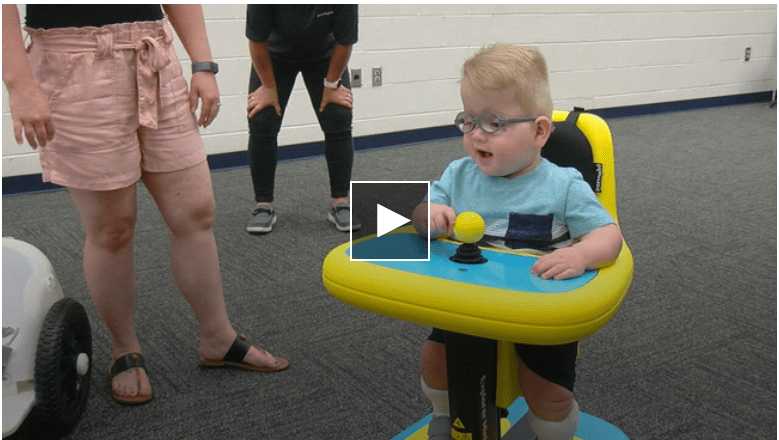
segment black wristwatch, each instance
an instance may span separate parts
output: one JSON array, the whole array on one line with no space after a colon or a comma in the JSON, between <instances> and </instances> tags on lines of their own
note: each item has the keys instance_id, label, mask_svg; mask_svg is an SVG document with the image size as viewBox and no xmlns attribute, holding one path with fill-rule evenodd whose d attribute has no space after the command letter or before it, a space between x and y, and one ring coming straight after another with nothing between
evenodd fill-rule
<instances>
[{"instance_id":1,"label":"black wristwatch","mask_svg":"<svg viewBox=\"0 0 779 440\"><path fill-rule=\"evenodd\" d=\"M192 73L203 71L207 71L212 72L215 74L219 72L218 64L212 61L203 61L197 62L192 64Z\"/></svg>"}]
</instances>

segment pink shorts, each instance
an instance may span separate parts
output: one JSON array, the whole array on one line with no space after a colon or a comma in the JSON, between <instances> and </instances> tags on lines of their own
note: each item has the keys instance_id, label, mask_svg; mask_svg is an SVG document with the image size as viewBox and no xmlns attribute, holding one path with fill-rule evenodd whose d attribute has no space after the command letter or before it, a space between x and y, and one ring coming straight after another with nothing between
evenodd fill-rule
<instances>
[{"instance_id":1,"label":"pink shorts","mask_svg":"<svg viewBox=\"0 0 779 440\"><path fill-rule=\"evenodd\" d=\"M96 28L27 29L32 41L27 51L34 78L49 103L55 131L55 137L39 150L44 181L72 188L91 190L110 190L128 187L136 182L143 172L168 172L186 169L203 162L206 157L195 116L190 110L188 87L173 47L172 31L164 19L159 21L114 24Z\"/></svg>"}]
</instances>

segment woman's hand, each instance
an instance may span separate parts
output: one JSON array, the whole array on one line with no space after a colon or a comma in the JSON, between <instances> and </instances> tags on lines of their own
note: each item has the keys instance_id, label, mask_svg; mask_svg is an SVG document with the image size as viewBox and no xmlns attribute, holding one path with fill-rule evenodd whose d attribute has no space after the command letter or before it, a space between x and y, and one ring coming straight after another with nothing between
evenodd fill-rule
<instances>
[{"instance_id":1,"label":"woman's hand","mask_svg":"<svg viewBox=\"0 0 779 440\"><path fill-rule=\"evenodd\" d=\"M341 84L336 90L328 87L324 87L323 94L319 110L321 113L328 104L332 103L351 109L353 108L353 96L351 90Z\"/></svg>"},{"instance_id":2,"label":"woman's hand","mask_svg":"<svg viewBox=\"0 0 779 440\"><path fill-rule=\"evenodd\" d=\"M32 84L21 88L7 87L15 140L19 144L23 144L23 134L31 148L35 149L39 146L43 146L54 137L55 131L48 103L36 84Z\"/></svg>"},{"instance_id":3,"label":"woman's hand","mask_svg":"<svg viewBox=\"0 0 779 440\"><path fill-rule=\"evenodd\" d=\"M281 109L276 89L271 89L261 85L259 88L249 94L247 98L247 107L248 117L251 118L264 108L271 107L275 109L277 115L281 117Z\"/></svg>"},{"instance_id":4,"label":"woman's hand","mask_svg":"<svg viewBox=\"0 0 779 440\"><path fill-rule=\"evenodd\" d=\"M220 96L214 73L206 71L200 71L192 74L190 89L190 109L192 113L195 113L198 107L198 100L202 101L202 104L198 121L199 126L206 127L212 123L219 112L220 106Z\"/></svg>"}]
</instances>

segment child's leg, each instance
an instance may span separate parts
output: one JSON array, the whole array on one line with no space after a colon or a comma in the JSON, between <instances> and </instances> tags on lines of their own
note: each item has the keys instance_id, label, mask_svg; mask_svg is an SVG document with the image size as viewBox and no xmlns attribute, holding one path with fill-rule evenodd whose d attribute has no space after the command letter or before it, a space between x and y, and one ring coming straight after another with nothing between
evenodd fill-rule
<instances>
[{"instance_id":1,"label":"child's leg","mask_svg":"<svg viewBox=\"0 0 779 440\"><path fill-rule=\"evenodd\" d=\"M578 406L572 391L575 372L575 360L578 347L575 343L567 346L541 347L527 346L517 346L520 357L519 381L522 391L529 409L528 415L531 429L535 432L539 440L571 440L578 427ZM528 364L545 375L540 377Z\"/></svg>"},{"instance_id":2,"label":"child's leg","mask_svg":"<svg viewBox=\"0 0 779 440\"><path fill-rule=\"evenodd\" d=\"M423 344L420 355L421 388L431 402L433 409L433 418L428 426L428 438L432 440L447 440L451 438L450 430L449 403L446 361L446 350L442 331L434 329L427 341Z\"/></svg>"},{"instance_id":3,"label":"child's leg","mask_svg":"<svg viewBox=\"0 0 779 440\"><path fill-rule=\"evenodd\" d=\"M420 355L420 370L422 377L424 383L431 388L439 390L448 390L446 362L446 348L443 343L433 340L426 340L422 347Z\"/></svg>"},{"instance_id":4,"label":"child's leg","mask_svg":"<svg viewBox=\"0 0 779 440\"><path fill-rule=\"evenodd\" d=\"M433 411L435 415L449 415L448 390L446 363L446 349L444 344L431 340L426 340L422 347L420 355L420 369L422 380L422 389L426 396L430 399L433 406Z\"/></svg>"}]
</instances>

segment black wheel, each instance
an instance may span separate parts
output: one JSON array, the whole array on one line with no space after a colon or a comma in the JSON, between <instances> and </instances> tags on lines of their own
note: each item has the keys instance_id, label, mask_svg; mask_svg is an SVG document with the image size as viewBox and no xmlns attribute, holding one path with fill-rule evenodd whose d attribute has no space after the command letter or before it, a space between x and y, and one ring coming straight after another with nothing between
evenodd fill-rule
<instances>
[{"instance_id":1,"label":"black wheel","mask_svg":"<svg viewBox=\"0 0 779 440\"><path fill-rule=\"evenodd\" d=\"M59 436L70 432L80 419L85 409L90 386L91 375L92 341L89 319L82 305L72 298L63 298L55 303L46 315L39 338L36 355L34 380L37 403L35 409L35 418L41 422L51 436Z\"/></svg>"}]
</instances>

